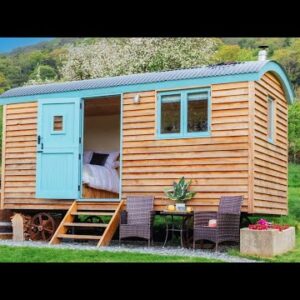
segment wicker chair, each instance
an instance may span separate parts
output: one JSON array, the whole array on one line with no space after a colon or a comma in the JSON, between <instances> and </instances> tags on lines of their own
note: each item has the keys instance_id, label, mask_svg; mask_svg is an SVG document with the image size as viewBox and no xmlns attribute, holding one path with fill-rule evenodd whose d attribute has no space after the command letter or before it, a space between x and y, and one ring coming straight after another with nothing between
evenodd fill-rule
<instances>
[{"instance_id":1,"label":"wicker chair","mask_svg":"<svg viewBox=\"0 0 300 300\"><path fill-rule=\"evenodd\" d=\"M119 236L119 243L121 243L121 239L125 238L136 237L142 238L148 240L148 246L150 246L152 238L152 228L154 216L153 206L154 204L154 196L135 196L133 197L127 197L126 209L121 214Z\"/></svg>"},{"instance_id":2,"label":"wicker chair","mask_svg":"<svg viewBox=\"0 0 300 300\"><path fill-rule=\"evenodd\" d=\"M240 235L240 221L241 207L243 200L243 196L221 196L218 212L194 212L194 223L193 246L194 250L196 241L201 240L206 240L214 242L216 245L215 249L218 250L218 244L225 241L231 241L239 243ZM208 227L209 219L217 219L217 227Z\"/></svg>"}]
</instances>

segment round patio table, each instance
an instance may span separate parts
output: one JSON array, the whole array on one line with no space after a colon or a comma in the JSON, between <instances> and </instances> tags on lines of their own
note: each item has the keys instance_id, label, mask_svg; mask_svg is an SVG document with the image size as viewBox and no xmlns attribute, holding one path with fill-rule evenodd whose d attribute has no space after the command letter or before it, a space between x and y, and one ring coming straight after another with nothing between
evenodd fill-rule
<instances>
[{"instance_id":1,"label":"round patio table","mask_svg":"<svg viewBox=\"0 0 300 300\"><path fill-rule=\"evenodd\" d=\"M184 243L188 248L189 242L189 233L188 222L193 216L193 212L179 211L169 211L165 210L167 211L162 211L161 210L160 215L165 216L166 232L165 240L163 246L164 248L168 240L169 232L173 235L174 232L178 232L180 233L180 237L181 247L185 247ZM174 221L174 217L181 217L181 221L176 227L176 223Z\"/></svg>"}]
</instances>

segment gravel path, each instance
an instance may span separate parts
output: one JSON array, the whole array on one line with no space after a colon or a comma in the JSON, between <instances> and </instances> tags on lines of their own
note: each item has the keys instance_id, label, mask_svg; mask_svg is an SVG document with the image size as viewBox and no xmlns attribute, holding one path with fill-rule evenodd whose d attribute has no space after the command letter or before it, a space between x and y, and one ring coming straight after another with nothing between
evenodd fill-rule
<instances>
[{"instance_id":1,"label":"gravel path","mask_svg":"<svg viewBox=\"0 0 300 300\"><path fill-rule=\"evenodd\" d=\"M31 241L17 242L10 240L0 240L0 245L23 247L25 246L27 247L52 248L65 249L88 250L106 251L115 252L130 252L150 254L167 255L178 256L201 257L211 259L217 259L221 260L225 262L238 262L240 263L257 262L257 261L239 257L231 256L224 252L216 252L211 250L207 250L197 249L195 250L178 247L167 247L163 248L160 246L145 247L142 243L139 247L135 242L135 245L129 244L119 246L118 243L113 243L108 247L104 247L98 248L93 245L85 245L77 243L64 243L56 245L50 245L44 242Z\"/></svg>"}]
</instances>

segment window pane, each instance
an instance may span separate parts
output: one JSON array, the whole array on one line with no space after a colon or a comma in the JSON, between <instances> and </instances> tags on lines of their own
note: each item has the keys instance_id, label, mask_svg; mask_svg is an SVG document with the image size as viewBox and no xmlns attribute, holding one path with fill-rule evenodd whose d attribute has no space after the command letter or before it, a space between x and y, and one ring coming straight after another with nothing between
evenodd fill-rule
<instances>
[{"instance_id":1,"label":"window pane","mask_svg":"<svg viewBox=\"0 0 300 300\"><path fill-rule=\"evenodd\" d=\"M208 131L208 101L207 94L201 93L197 93L199 94L189 94L188 97L188 129L187 127L188 132L204 132Z\"/></svg>"},{"instance_id":2,"label":"window pane","mask_svg":"<svg viewBox=\"0 0 300 300\"><path fill-rule=\"evenodd\" d=\"M63 129L63 116L54 116L53 123L53 131L62 131Z\"/></svg>"},{"instance_id":3,"label":"window pane","mask_svg":"<svg viewBox=\"0 0 300 300\"><path fill-rule=\"evenodd\" d=\"M180 95L172 95L170 96L163 96L161 99L161 133L180 133L180 108L181 110L180 103Z\"/></svg>"},{"instance_id":4,"label":"window pane","mask_svg":"<svg viewBox=\"0 0 300 300\"><path fill-rule=\"evenodd\" d=\"M273 99L269 97L268 100L268 137L271 141L273 138L273 130L274 114L274 101Z\"/></svg>"}]
</instances>

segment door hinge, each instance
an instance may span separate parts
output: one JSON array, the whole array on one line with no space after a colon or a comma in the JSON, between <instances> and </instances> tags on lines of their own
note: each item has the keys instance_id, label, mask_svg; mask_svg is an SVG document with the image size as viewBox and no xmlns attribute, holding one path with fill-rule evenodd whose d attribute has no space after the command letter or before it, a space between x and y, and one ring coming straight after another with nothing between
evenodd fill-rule
<instances>
[{"instance_id":1,"label":"door hinge","mask_svg":"<svg viewBox=\"0 0 300 300\"><path fill-rule=\"evenodd\" d=\"M80 191L80 185L78 185L78 191Z\"/></svg>"},{"instance_id":2,"label":"door hinge","mask_svg":"<svg viewBox=\"0 0 300 300\"><path fill-rule=\"evenodd\" d=\"M79 160L81 160L81 154L79 152Z\"/></svg>"},{"instance_id":3,"label":"door hinge","mask_svg":"<svg viewBox=\"0 0 300 300\"><path fill-rule=\"evenodd\" d=\"M82 109L82 103L80 103L80 109Z\"/></svg>"},{"instance_id":4,"label":"door hinge","mask_svg":"<svg viewBox=\"0 0 300 300\"><path fill-rule=\"evenodd\" d=\"M82 140L80 136L79 138L79 142L81 145L81 140Z\"/></svg>"}]
</instances>

